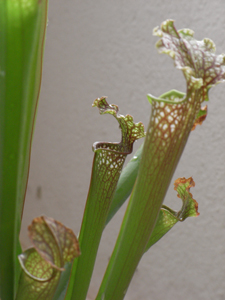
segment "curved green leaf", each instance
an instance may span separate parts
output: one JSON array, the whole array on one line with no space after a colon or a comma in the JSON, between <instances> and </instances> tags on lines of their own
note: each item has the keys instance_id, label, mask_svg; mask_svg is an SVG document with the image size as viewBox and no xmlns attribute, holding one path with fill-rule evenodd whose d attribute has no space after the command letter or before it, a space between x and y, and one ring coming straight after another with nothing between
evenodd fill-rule
<instances>
[{"instance_id":1,"label":"curved green leaf","mask_svg":"<svg viewBox=\"0 0 225 300\"><path fill-rule=\"evenodd\" d=\"M174 211L166 206L164 204L161 209L155 226L145 250L146 251L159 240L179 221L183 221L184 219L183 211L187 212L187 217L197 216L197 207L194 199L192 199L190 195L185 196L185 198L183 194L182 198L183 202L183 206L179 212ZM123 170L119 179L116 191L114 195L111 207L107 219L106 223L111 219L131 193L133 187L137 176L140 161L143 147L143 143L137 151L134 156ZM205 117L206 110L201 111L203 112L199 112L200 120L201 116ZM193 203L193 212L187 205L187 203Z\"/></svg>"},{"instance_id":2,"label":"curved green leaf","mask_svg":"<svg viewBox=\"0 0 225 300\"><path fill-rule=\"evenodd\" d=\"M192 194L190 192L190 188L196 185L191 177L187 179L183 178L178 178L174 183L174 188L178 193L178 197L182 199L182 207L180 211L175 211L171 209L164 205L161 207L159 215L156 224L149 240L146 247L145 251L148 251L151 246L153 245L165 235L176 223L180 221L184 221L188 217L195 217L199 215L198 210L198 205L196 201L192 198Z\"/></svg>"},{"instance_id":3,"label":"curved green leaf","mask_svg":"<svg viewBox=\"0 0 225 300\"><path fill-rule=\"evenodd\" d=\"M41 300L52 299L60 278L60 273L64 270L64 266L66 263L71 261L76 257L80 255L79 245L77 240L71 229L68 228L59 222L47 217L39 217L35 219L29 227L29 235L34 247L27 250L18 257L23 271L20 278L18 292L16 300Z\"/></svg>"},{"instance_id":4,"label":"curved green leaf","mask_svg":"<svg viewBox=\"0 0 225 300\"><path fill-rule=\"evenodd\" d=\"M106 220L114 192L126 157L132 150L134 141L144 136L144 127L142 123L134 123L132 116L128 115L124 116L118 114L118 107L115 105L109 105L104 97L95 100L93 105L99 108L100 114L111 114L116 118L121 128L122 138L120 143L114 143L98 142L93 145L94 155L94 159L92 171L92 176L81 229L79 236L79 241L82 254L79 259L74 262L71 274L71 278L65 300L66 299L86 299L86 296L92 273L99 244Z\"/></svg>"}]
</instances>

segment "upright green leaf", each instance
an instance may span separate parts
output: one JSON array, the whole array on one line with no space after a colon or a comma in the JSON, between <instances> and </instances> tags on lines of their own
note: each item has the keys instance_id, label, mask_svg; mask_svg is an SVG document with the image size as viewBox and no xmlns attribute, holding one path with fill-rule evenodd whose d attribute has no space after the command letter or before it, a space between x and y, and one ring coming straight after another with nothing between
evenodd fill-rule
<instances>
[{"instance_id":1,"label":"upright green leaf","mask_svg":"<svg viewBox=\"0 0 225 300\"><path fill-rule=\"evenodd\" d=\"M118 114L118 107L115 105L109 105L104 97L95 100L93 106L97 106L101 114L111 114L116 118L120 126L122 134L122 139L120 143L114 143L98 142L93 145L94 154L94 158L91 181L84 214L81 229L79 236L79 241L82 254L78 259L74 261L68 291L65 299L74 299L85 300L93 270L99 244L106 220L114 192L126 157L132 150L134 141L144 136L144 128L142 123L134 123L132 116L128 115L124 116Z\"/></svg>"},{"instance_id":2,"label":"upright green leaf","mask_svg":"<svg viewBox=\"0 0 225 300\"><path fill-rule=\"evenodd\" d=\"M47 16L47 0L29 0L25 1L15 0L5 0L0 2L0 296L2 300L10 300L14 299L20 269L18 263L17 255L21 252L18 238L19 234L26 187L27 183L30 154L31 142L35 114L40 88L41 73Z\"/></svg>"},{"instance_id":3,"label":"upright green leaf","mask_svg":"<svg viewBox=\"0 0 225 300\"><path fill-rule=\"evenodd\" d=\"M80 255L79 245L77 240L71 229L68 228L59 222L47 217L39 217L34 219L31 225L28 229L29 231L29 235L34 247L27 250L19 256L20 263L22 267L23 271L20 278L18 292L16 300L51 300L53 296L59 281L61 271L63 271L65 263L72 261L76 257Z\"/></svg>"},{"instance_id":4,"label":"upright green leaf","mask_svg":"<svg viewBox=\"0 0 225 300\"><path fill-rule=\"evenodd\" d=\"M161 29L156 28L153 33L161 37L157 45L159 51L168 54L174 59L176 67L182 70L187 82L187 92L185 97L180 93L176 91L169 92L158 98L149 95L152 105L152 109L149 126L148 127L137 179L132 193L128 205L117 241L98 294L96 299L119 300L123 299L132 277L141 258L144 253L157 219L165 195L173 174L187 141L190 132L200 109L203 101L208 100L208 89L213 85L225 79L225 62L224 55L214 55L215 48L213 42L208 39L201 41L196 41L193 37L193 31L186 29L177 31L174 26L173 21L167 20L161 24Z\"/></svg>"}]
</instances>

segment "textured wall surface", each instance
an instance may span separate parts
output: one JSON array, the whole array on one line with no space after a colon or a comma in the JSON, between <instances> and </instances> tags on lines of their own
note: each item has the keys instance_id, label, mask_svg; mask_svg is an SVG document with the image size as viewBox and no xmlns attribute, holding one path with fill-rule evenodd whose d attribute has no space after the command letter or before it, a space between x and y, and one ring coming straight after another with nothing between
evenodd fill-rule
<instances>
[{"instance_id":1,"label":"textured wall surface","mask_svg":"<svg viewBox=\"0 0 225 300\"><path fill-rule=\"evenodd\" d=\"M59 220L78 233L85 204L89 183L93 154L91 149L93 142L99 140L120 141L120 132L115 120L108 116L100 116L97 109L91 107L93 100L104 95L108 96L109 103L118 104L122 114L131 114L136 122L141 121L147 126L151 109L146 97L147 92L157 96L173 88L185 91L185 83L182 73L174 68L172 61L167 55L158 55L154 45L158 38L152 36L152 29L166 19L173 18L177 29L187 27L194 30L197 40L208 36L217 44L217 53L225 52L225 9L224 0L207 1L153 0L107 1L99 0L93 1L49 0L49 18L44 63L42 88L34 137L29 181L24 215L23 230L21 237L24 246L30 246L26 236L26 228L34 217L44 214ZM144 256L135 274L125 299L130 300L163 300L193 299L204 300L216 299L224 300L225 294L225 220L224 216L225 212L225 112L224 97L225 85L220 84L210 91L209 110L207 120L192 133L173 178L193 176L196 186L192 191L194 197L199 203L200 217L187 219L184 223L180 223ZM125 205L104 232L89 295L92 300L96 294L119 229ZM165 202L176 209L181 206L171 183Z\"/></svg>"}]
</instances>

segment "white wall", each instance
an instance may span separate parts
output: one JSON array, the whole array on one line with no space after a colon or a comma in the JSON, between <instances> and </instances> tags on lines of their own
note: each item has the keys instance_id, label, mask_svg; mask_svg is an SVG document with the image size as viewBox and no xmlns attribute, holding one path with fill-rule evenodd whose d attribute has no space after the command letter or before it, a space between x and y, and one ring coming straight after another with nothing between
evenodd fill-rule
<instances>
[{"instance_id":1,"label":"white wall","mask_svg":"<svg viewBox=\"0 0 225 300\"><path fill-rule=\"evenodd\" d=\"M93 143L98 140L120 141L120 133L115 120L109 116L100 116L97 109L91 107L93 99L107 94L109 102L119 105L121 114L132 114L136 122L141 121L147 126L150 113L150 106L146 98L147 92L157 96L173 88L185 91L185 83L182 73L174 68L172 60L167 56L158 54L155 45L157 38L152 36L152 29L166 19L170 18L175 19L175 25L178 29L186 27L193 29L198 40L208 36L216 42L218 54L225 51L225 6L223 0L207 1L188 0L156 1L151 0L109 1L98 0L94 1L50 0L49 7L49 16L43 74L43 81L32 151L30 174L24 216L22 239L24 246L28 246L29 242L26 237L26 228L34 217L44 214L59 220L78 233L88 189L93 155L91 148ZM215 299L224 300L225 290L224 280L225 276L225 186L224 182L225 176L225 112L224 97L225 85L220 84L210 92L209 110L207 120L192 133L174 178L193 176L196 186L192 191L194 197L199 203L200 216L179 224L144 256L135 274L125 300L163 300L193 299L204 300ZM115 241L125 207L122 208L104 234L89 295L93 299L97 291ZM181 207L172 184L165 201L175 208Z\"/></svg>"}]
</instances>

